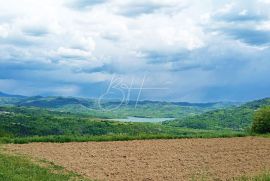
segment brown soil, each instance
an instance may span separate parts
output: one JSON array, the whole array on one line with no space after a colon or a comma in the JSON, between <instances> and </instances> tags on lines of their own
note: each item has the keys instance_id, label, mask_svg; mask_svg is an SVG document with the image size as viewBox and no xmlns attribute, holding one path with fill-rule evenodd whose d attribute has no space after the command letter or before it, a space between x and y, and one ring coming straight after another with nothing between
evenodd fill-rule
<instances>
[{"instance_id":1,"label":"brown soil","mask_svg":"<svg viewBox=\"0 0 270 181\"><path fill-rule=\"evenodd\" d=\"M262 171L270 169L270 139L264 138L259 138L247 137L245 138L201 139L156 140L138 141L104 142L70 143L59 144L51 143L36 143L21 145L13 145L11 144L6 146L7 150L16 153L21 153L50 161L63 166L69 170L74 171L92 179L103 180L156 180L187 180L204 178L208 180L225 180L244 175L251 175L259 173Z\"/></svg>"}]
</instances>

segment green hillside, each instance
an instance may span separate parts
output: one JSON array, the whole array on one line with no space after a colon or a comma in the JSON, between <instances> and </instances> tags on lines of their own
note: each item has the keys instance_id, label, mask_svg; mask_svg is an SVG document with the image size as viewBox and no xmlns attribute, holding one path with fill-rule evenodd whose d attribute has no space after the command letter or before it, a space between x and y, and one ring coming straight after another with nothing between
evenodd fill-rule
<instances>
[{"instance_id":1,"label":"green hillside","mask_svg":"<svg viewBox=\"0 0 270 181\"><path fill-rule=\"evenodd\" d=\"M231 103L201 103L169 102L147 101L142 101L135 107L136 102L132 101L114 110L103 110L99 108L94 100L81 98L49 97L43 97L39 96L33 97L24 97L14 96L4 97L5 95L0 98L6 102L0 108L0 137L7 137L47 136L61 136L65 135L88 136L117 135L139 136L142 135L163 135L178 136L196 135L208 132L207 130L219 130L221 134L224 131L238 131L243 132L245 129L250 127L253 113L259 108L265 106L270 105L270 98L249 102L242 105ZM174 117L178 119L169 121L161 123L136 123L112 121L105 118L124 118L129 116L165 118ZM102 105L110 107L117 105L120 102L113 102L105 101Z\"/></svg>"},{"instance_id":2,"label":"green hillside","mask_svg":"<svg viewBox=\"0 0 270 181\"><path fill-rule=\"evenodd\" d=\"M243 130L250 127L251 125L253 115L256 110L262 107L270 105L270 98L266 98L264 99L258 100L250 102L238 107L233 107L211 111L198 115L187 117L182 119L178 119L171 121L164 122L163 124L177 127L181 127L201 129L224 129Z\"/></svg>"},{"instance_id":3,"label":"green hillside","mask_svg":"<svg viewBox=\"0 0 270 181\"><path fill-rule=\"evenodd\" d=\"M234 105L238 105L240 103L226 103L221 102L211 103L198 103L176 102L143 101L135 102L137 101L130 101L126 103L108 101L104 100L100 106L98 100L92 99L83 98L65 97L49 97L35 96L33 97L15 96L4 94L0 98L0 105L8 105L28 107L35 107L44 108L50 110L80 114L84 114L89 116L103 118L125 118L129 116L142 117L170 118L183 118L188 116L197 115L208 111L230 107Z\"/></svg>"},{"instance_id":4,"label":"green hillside","mask_svg":"<svg viewBox=\"0 0 270 181\"><path fill-rule=\"evenodd\" d=\"M175 128L159 124L147 123L133 123L104 120L98 118L94 118L83 115L73 114L60 112L50 111L38 108L12 107L0 107L0 136L13 136L17 137L28 136L37 136L60 135L104 135L123 134L128 135L151 134L167 134L178 135L190 133L196 132L193 130Z\"/></svg>"},{"instance_id":5,"label":"green hillside","mask_svg":"<svg viewBox=\"0 0 270 181\"><path fill-rule=\"evenodd\" d=\"M245 132L237 132L229 130L216 131L210 130L202 130L169 126L158 123L139 123L123 122L104 120L97 118L89 117L85 115L67 113L63 112L50 111L45 109L39 108L13 107L0 107L0 143L18 143L41 142L47 142L94 141L114 141L123 140L146 139L160 139L183 138L201 138L224 137L245 136Z\"/></svg>"}]
</instances>

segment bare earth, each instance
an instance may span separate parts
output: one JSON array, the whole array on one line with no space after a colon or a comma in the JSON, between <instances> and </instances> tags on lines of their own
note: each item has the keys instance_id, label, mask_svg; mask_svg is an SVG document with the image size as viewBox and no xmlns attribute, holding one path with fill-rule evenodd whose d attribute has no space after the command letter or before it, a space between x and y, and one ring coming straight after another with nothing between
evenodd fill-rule
<instances>
[{"instance_id":1,"label":"bare earth","mask_svg":"<svg viewBox=\"0 0 270 181\"><path fill-rule=\"evenodd\" d=\"M68 170L74 171L92 179L103 180L156 180L186 180L206 178L208 180L225 180L244 175L253 175L270 169L270 139L264 138L259 138L248 137L244 138L231 138L209 139L189 139L167 140L128 141L114 142L98 142L76 143L66 143L62 144L50 143L36 143L21 145L6 145L7 151L29 155L35 158L44 159L54 162L56 164L64 166Z\"/></svg>"}]
</instances>

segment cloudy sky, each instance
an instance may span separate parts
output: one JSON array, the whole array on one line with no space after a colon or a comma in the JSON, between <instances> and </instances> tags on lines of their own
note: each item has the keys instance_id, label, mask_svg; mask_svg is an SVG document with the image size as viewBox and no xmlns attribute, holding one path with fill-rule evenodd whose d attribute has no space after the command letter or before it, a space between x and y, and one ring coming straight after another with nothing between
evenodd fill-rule
<instances>
[{"instance_id":1,"label":"cloudy sky","mask_svg":"<svg viewBox=\"0 0 270 181\"><path fill-rule=\"evenodd\" d=\"M123 87L132 84L133 89L142 85L146 89L141 92L141 99L202 102L213 101L243 101L270 96L270 0L145 0L7 0L0 0L0 91L26 95L51 95L97 97L104 93L113 77L121 81Z\"/></svg>"}]
</instances>

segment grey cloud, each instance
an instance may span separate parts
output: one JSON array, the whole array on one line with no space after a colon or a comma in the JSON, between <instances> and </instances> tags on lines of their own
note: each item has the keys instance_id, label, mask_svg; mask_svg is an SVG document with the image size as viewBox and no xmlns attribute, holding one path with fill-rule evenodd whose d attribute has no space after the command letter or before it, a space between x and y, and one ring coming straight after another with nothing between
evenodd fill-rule
<instances>
[{"instance_id":1,"label":"grey cloud","mask_svg":"<svg viewBox=\"0 0 270 181\"><path fill-rule=\"evenodd\" d=\"M266 20L269 18L266 14L246 13L248 14L243 15L239 14L239 12L236 13L232 12L234 13L223 14L214 16L214 19L218 21L234 22L239 23L243 22L244 23L250 21L254 21L258 22Z\"/></svg>"},{"instance_id":2,"label":"grey cloud","mask_svg":"<svg viewBox=\"0 0 270 181\"><path fill-rule=\"evenodd\" d=\"M190 55L188 51L180 51L179 49L179 52L171 52L153 51L142 51L143 57L147 62L147 63L152 64L161 64L167 62L175 62L188 59Z\"/></svg>"},{"instance_id":3,"label":"grey cloud","mask_svg":"<svg viewBox=\"0 0 270 181\"><path fill-rule=\"evenodd\" d=\"M106 2L108 1L106 0L71 0L68 4L67 2L67 6L74 9L79 10L85 10L93 6L105 3Z\"/></svg>"},{"instance_id":4,"label":"grey cloud","mask_svg":"<svg viewBox=\"0 0 270 181\"><path fill-rule=\"evenodd\" d=\"M44 27L40 27L36 26L38 27L29 27L24 29L23 31L26 35L30 36L34 36L38 37L47 35L48 33L49 35L49 31Z\"/></svg>"},{"instance_id":5,"label":"grey cloud","mask_svg":"<svg viewBox=\"0 0 270 181\"><path fill-rule=\"evenodd\" d=\"M229 28L221 30L224 33L232 37L233 38L237 39L249 44L254 45L260 46L261 45L270 45L270 31L266 31L260 30L251 29L245 28L247 29L241 28Z\"/></svg>"},{"instance_id":6,"label":"grey cloud","mask_svg":"<svg viewBox=\"0 0 270 181\"><path fill-rule=\"evenodd\" d=\"M142 14L150 14L159 9L163 7L162 6L155 4L147 4L149 5L143 4L140 4L136 5L121 9L119 14L126 16L133 17L138 16Z\"/></svg>"},{"instance_id":7,"label":"grey cloud","mask_svg":"<svg viewBox=\"0 0 270 181\"><path fill-rule=\"evenodd\" d=\"M184 9L188 8L187 7L186 5L184 6L179 3L178 4L172 3L162 3L147 1L136 1L132 2L131 0L131 2L121 6L119 8L118 14L129 17L136 17L145 14L151 14L157 12L161 12L162 14L162 10L163 10L169 14L176 11L178 13Z\"/></svg>"}]
</instances>

